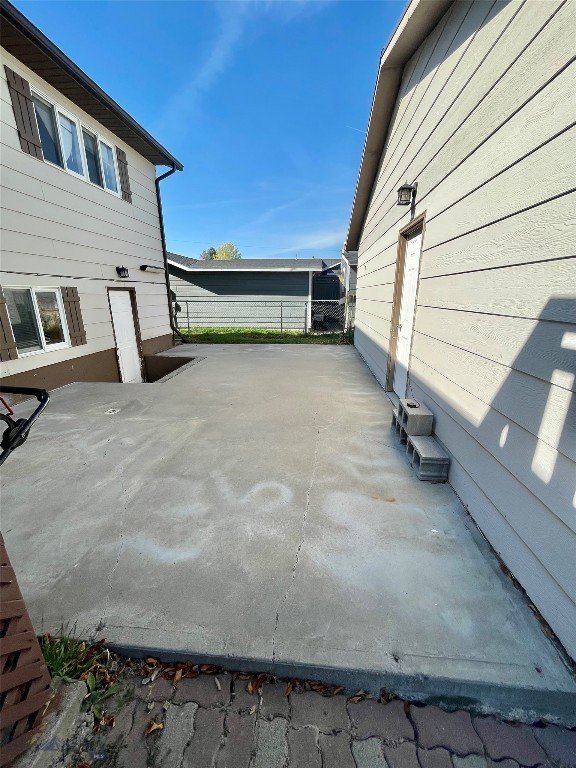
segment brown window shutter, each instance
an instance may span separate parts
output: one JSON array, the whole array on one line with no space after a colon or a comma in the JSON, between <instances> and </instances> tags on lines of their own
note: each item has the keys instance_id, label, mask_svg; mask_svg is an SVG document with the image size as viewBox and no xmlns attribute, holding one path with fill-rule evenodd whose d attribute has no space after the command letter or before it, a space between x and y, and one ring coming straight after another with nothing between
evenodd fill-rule
<instances>
[{"instance_id":1,"label":"brown window shutter","mask_svg":"<svg viewBox=\"0 0 576 768\"><path fill-rule=\"evenodd\" d=\"M23 151L43 161L43 153L29 83L12 70L5 66L6 75L20 142Z\"/></svg>"},{"instance_id":2,"label":"brown window shutter","mask_svg":"<svg viewBox=\"0 0 576 768\"><path fill-rule=\"evenodd\" d=\"M61 290L71 344L73 346L83 345L87 343L80 307L80 303L77 287L62 287Z\"/></svg>"},{"instance_id":3,"label":"brown window shutter","mask_svg":"<svg viewBox=\"0 0 576 768\"><path fill-rule=\"evenodd\" d=\"M4 362L18 358L17 348L8 315L5 298L0 287L0 362Z\"/></svg>"},{"instance_id":4,"label":"brown window shutter","mask_svg":"<svg viewBox=\"0 0 576 768\"><path fill-rule=\"evenodd\" d=\"M116 151L120 180L121 191L123 200L132 203L132 196L130 186L126 153L116 146Z\"/></svg>"}]
</instances>

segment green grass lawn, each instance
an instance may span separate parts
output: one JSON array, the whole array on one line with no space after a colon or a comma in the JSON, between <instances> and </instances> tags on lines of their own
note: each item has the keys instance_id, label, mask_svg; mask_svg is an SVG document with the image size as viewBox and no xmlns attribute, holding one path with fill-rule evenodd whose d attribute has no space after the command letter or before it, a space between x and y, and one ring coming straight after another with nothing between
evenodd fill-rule
<instances>
[{"instance_id":1,"label":"green grass lawn","mask_svg":"<svg viewBox=\"0 0 576 768\"><path fill-rule=\"evenodd\" d=\"M257 343L290 344L351 344L351 336L346 333L312 334L304 334L303 332L286 330L282 333L278 330L251 328L192 328L187 330L180 329L184 336L192 343L219 344L253 344Z\"/></svg>"}]
</instances>

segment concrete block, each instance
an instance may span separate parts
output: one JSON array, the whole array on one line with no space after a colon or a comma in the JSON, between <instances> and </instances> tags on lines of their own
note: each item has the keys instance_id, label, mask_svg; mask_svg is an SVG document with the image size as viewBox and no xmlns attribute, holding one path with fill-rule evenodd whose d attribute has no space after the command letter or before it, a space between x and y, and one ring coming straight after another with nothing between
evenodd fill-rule
<instances>
[{"instance_id":1,"label":"concrete block","mask_svg":"<svg viewBox=\"0 0 576 768\"><path fill-rule=\"evenodd\" d=\"M433 413L413 399L400 399L398 409L398 419L401 426L405 431L407 435L431 435L433 427Z\"/></svg>"},{"instance_id":2,"label":"concrete block","mask_svg":"<svg viewBox=\"0 0 576 768\"><path fill-rule=\"evenodd\" d=\"M255 756L252 764L253 768L284 768L288 759L287 722L284 718L276 718L270 721L264 720L258 720L256 737L257 743Z\"/></svg>"},{"instance_id":3,"label":"concrete block","mask_svg":"<svg viewBox=\"0 0 576 768\"><path fill-rule=\"evenodd\" d=\"M388 768L388 765L382 753L382 746L377 738L370 738L366 740L354 740L351 744L351 748L356 764L360 768Z\"/></svg>"},{"instance_id":4,"label":"concrete block","mask_svg":"<svg viewBox=\"0 0 576 768\"><path fill-rule=\"evenodd\" d=\"M347 707L349 716L356 729L356 738L362 740L372 737L376 737L388 744L394 746L398 745L404 741L414 739L414 731L404 709L404 702L396 700L384 705L374 700L365 700L358 703L348 703Z\"/></svg>"},{"instance_id":5,"label":"concrete block","mask_svg":"<svg viewBox=\"0 0 576 768\"><path fill-rule=\"evenodd\" d=\"M349 734L342 732L328 735L323 733L319 733L319 743L322 755L322 764L323 768L356 768L356 762L351 751L351 742Z\"/></svg>"},{"instance_id":6,"label":"concrete block","mask_svg":"<svg viewBox=\"0 0 576 768\"><path fill-rule=\"evenodd\" d=\"M336 730L350 730L350 723L346 707L346 698L341 695L330 697L324 697L312 692L291 694L290 699L292 707L292 726L297 728L308 725L317 727L322 732L330 733Z\"/></svg>"},{"instance_id":7,"label":"concrete block","mask_svg":"<svg viewBox=\"0 0 576 768\"><path fill-rule=\"evenodd\" d=\"M484 749L481 741L473 727L470 714L464 711L446 712L435 706L414 706L410 708L411 719L415 726L419 746L429 750L433 750L439 747L462 756L473 754L483 755Z\"/></svg>"},{"instance_id":8,"label":"concrete block","mask_svg":"<svg viewBox=\"0 0 576 768\"><path fill-rule=\"evenodd\" d=\"M419 479L430 481L446 481L448 478L448 472L450 461L448 454L442 449L433 437L429 436L411 436L409 435L407 439L407 456Z\"/></svg>"},{"instance_id":9,"label":"concrete block","mask_svg":"<svg viewBox=\"0 0 576 768\"><path fill-rule=\"evenodd\" d=\"M80 717L82 702L87 692L85 683L81 681L66 682L58 681L53 683L55 694L54 699L50 705L44 723L44 730L42 736L31 748L12 763L13 768L48 768L60 757L62 749L66 742L73 734Z\"/></svg>"},{"instance_id":10,"label":"concrete block","mask_svg":"<svg viewBox=\"0 0 576 768\"><path fill-rule=\"evenodd\" d=\"M407 442L407 436L406 432L402 426L399 419L397 410L394 410L392 418L392 427L395 431L400 440L400 443L405 445Z\"/></svg>"}]
</instances>

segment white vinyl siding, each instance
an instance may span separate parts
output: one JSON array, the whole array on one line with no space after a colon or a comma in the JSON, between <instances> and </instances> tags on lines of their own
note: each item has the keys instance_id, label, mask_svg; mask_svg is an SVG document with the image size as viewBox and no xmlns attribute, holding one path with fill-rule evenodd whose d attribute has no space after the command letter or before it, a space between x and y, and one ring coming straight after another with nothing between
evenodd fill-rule
<instances>
[{"instance_id":1,"label":"white vinyl siding","mask_svg":"<svg viewBox=\"0 0 576 768\"><path fill-rule=\"evenodd\" d=\"M81 177L35 158L21 151L3 65L0 70L0 120L2 199L0 282L5 287L18 285L63 287L74 286L78 288L87 344L55 350L4 363L0 367L2 375L6 376L113 348L114 339L106 288L117 286L134 287L143 341L170 334L165 285L163 272L141 272L140 264L151 264L163 269L162 248L154 182L156 170L153 165L2 49L2 61L28 81L33 92L39 92L78 119L77 124L95 136L99 136L112 148L117 146L126 152L132 193L132 204ZM119 279L115 270L121 264L129 269L129 279Z\"/></svg>"},{"instance_id":2,"label":"white vinyl siding","mask_svg":"<svg viewBox=\"0 0 576 768\"><path fill-rule=\"evenodd\" d=\"M560 0L455 3L407 64L363 230L359 250L355 344L381 383L385 384L398 233L409 220L406 210L395 205L397 188L406 180L418 182L417 214L427 211L408 390L435 413L435 433L452 455L450 481L487 537L571 654L576 656L576 407L574 395L576 372L576 258L574 248L576 149L573 107L574 62L573 6Z\"/></svg>"}]
</instances>

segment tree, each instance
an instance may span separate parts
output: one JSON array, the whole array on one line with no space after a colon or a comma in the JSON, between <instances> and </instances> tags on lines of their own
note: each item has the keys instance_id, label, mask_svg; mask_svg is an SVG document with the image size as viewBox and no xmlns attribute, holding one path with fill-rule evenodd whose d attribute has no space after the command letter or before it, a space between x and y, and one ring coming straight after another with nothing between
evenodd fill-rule
<instances>
[{"instance_id":1,"label":"tree","mask_svg":"<svg viewBox=\"0 0 576 768\"><path fill-rule=\"evenodd\" d=\"M214 260L217 252L215 248L211 247L207 249L203 250L200 254L200 259L203 260Z\"/></svg>"},{"instance_id":2,"label":"tree","mask_svg":"<svg viewBox=\"0 0 576 768\"><path fill-rule=\"evenodd\" d=\"M222 243L216 250L214 257L215 260L225 260L240 259L242 258L241 254L239 250L234 244L230 243Z\"/></svg>"}]
</instances>

